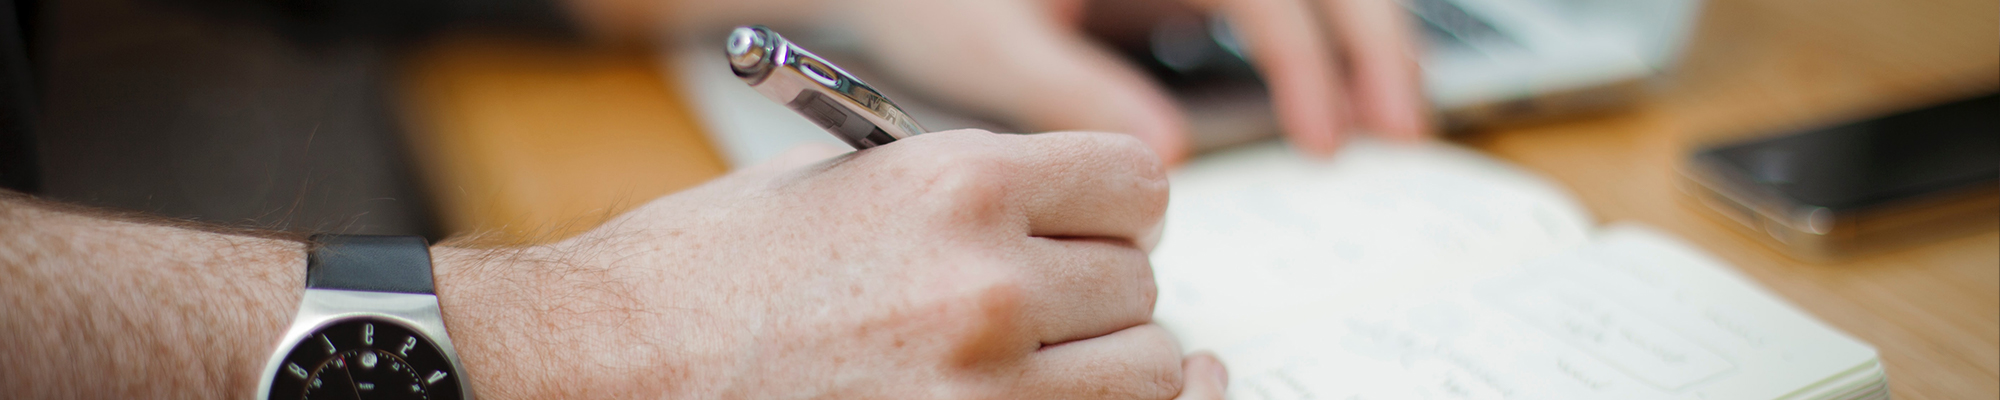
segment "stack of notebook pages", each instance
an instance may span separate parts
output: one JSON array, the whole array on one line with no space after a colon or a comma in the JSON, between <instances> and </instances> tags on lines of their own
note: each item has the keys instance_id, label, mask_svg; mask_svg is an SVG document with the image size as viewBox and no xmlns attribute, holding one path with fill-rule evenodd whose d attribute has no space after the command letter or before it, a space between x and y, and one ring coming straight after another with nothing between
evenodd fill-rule
<instances>
[{"instance_id":1,"label":"stack of notebook pages","mask_svg":"<svg viewBox=\"0 0 2000 400\"><path fill-rule=\"evenodd\" d=\"M1887 382L1875 350L1802 312L1711 257L1666 235L1632 223L1595 228L1589 215L1561 189L1537 177L1469 151L1445 145L1402 146L1359 141L1326 161L1308 161L1273 143L1206 157L1175 174L1165 236L1153 257L1161 294L1155 319L1179 335L1186 349L1214 349L1231 369L1231 400L1327 399L1887 399Z\"/></svg>"}]
</instances>

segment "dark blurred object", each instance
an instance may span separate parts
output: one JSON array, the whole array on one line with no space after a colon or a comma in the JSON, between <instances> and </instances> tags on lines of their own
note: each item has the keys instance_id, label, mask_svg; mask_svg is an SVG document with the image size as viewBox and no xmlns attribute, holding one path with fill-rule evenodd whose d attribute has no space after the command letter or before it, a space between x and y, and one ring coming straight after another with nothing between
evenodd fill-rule
<instances>
[{"instance_id":1,"label":"dark blurred object","mask_svg":"<svg viewBox=\"0 0 2000 400\"><path fill-rule=\"evenodd\" d=\"M1206 15L1179 2L1154 2L1134 3L1141 0L1100 0L1089 3L1092 8L1087 10L1085 27L1091 35L1111 45L1114 49L1167 86L1177 90L1193 87L1227 85L1261 85L1256 71L1246 58L1233 32L1220 16Z\"/></svg>"},{"instance_id":2,"label":"dark blurred object","mask_svg":"<svg viewBox=\"0 0 2000 400\"><path fill-rule=\"evenodd\" d=\"M58 3L38 13L17 15L27 23L0 35L35 47L26 63L8 59L9 79L18 67L33 67L32 79L7 81L5 131L0 133L0 173L7 186L53 199L221 223L312 232L435 235L439 232L405 153L397 118L391 111L391 57L396 47L439 30L458 27L496 27L546 36L564 36L571 28L556 4L546 0L466 2L442 0L278 1L220 0L74 0ZM11 165L38 155L40 187L32 180L17 182L15 176L34 176L33 165Z\"/></svg>"},{"instance_id":3,"label":"dark blurred object","mask_svg":"<svg viewBox=\"0 0 2000 400\"><path fill-rule=\"evenodd\" d=\"M1689 191L1713 209L1801 259L1827 259L1865 250L2000 227L2000 94L1991 94L1877 118L1800 131L1796 133L1720 146L1696 153L1684 173Z\"/></svg>"},{"instance_id":4,"label":"dark blurred object","mask_svg":"<svg viewBox=\"0 0 2000 400\"><path fill-rule=\"evenodd\" d=\"M1188 116L1193 148L1199 152L1276 136L1279 131L1264 84L1228 25L1218 16L1206 15L1177 1L1157 2L1141 0L1099 0L1090 2L1084 25L1092 36L1104 41L1125 58L1145 70L1171 92Z\"/></svg>"},{"instance_id":5,"label":"dark blurred object","mask_svg":"<svg viewBox=\"0 0 2000 400\"><path fill-rule=\"evenodd\" d=\"M40 171L33 133L37 89L32 63L37 30L32 16L40 14L39 2L32 0L0 0L0 95L7 96L0 99L0 187L30 192L40 189Z\"/></svg>"}]
</instances>

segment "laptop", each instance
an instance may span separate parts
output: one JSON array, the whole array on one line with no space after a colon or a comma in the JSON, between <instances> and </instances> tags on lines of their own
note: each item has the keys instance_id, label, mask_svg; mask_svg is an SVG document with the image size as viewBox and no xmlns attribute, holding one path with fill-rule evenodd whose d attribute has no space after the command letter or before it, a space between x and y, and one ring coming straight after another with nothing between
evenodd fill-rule
<instances>
[{"instance_id":1,"label":"laptop","mask_svg":"<svg viewBox=\"0 0 2000 400\"><path fill-rule=\"evenodd\" d=\"M1402 0L1402 5L1419 18L1428 46L1421 62L1428 96L1450 127L1559 115L1619 105L1641 93L1647 81L1668 71L1677 61L1698 12L1699 0Z\"/></svg>"},{"instance_id":2,"label":"laptop","mask_svg":"<svg viewBox=\"0 0 2000 400\"><path fill-rule=\"evenodd\" d=\"M1699 12L1699 0L1398 0L1420 28L1423 52L1419 62L1427 96L1447 130L1581 113L1618 107L1643 94L1656 78L1668 72L1677 62ZM1115 48L1173 89L1191 116L1198 150L1265 138L1276 132L1275 121L1245 122L1271 112L1263 90L1226 21L1217 16L1204 20L1172 17L1159 20L1144 39L1115 42Z\"/></svg>"}]
</instances>

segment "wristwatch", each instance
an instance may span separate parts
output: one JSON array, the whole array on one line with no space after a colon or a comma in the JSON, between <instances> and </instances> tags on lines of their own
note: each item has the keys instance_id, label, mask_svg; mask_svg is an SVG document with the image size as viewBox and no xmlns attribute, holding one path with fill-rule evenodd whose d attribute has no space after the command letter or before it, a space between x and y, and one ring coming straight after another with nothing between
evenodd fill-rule
<instances>
[{"instance_id":1,"label":"wristwatch","mask_svg":"<svg viewBox=\"0 0 2000 400\"><path fill-rule=\"evenodd\" d=\"M434 287L429 249L424 238L411 236L321 235L313 235L308 253L306 288L298 314L264 368L257 398L275 400L310 399L473 399L459 360L445 330Z\"/></svg>"}]
</instances>

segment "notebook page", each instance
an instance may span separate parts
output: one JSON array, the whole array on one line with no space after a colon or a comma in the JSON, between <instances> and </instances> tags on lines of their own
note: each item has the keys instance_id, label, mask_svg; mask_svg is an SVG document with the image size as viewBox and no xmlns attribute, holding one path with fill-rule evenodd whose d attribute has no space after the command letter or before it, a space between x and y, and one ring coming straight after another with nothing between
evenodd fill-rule
<instances>
[{"instance_id":1,"label":"notebook page","mask_svg":"<svg viewBox=\"0 0 2000 400\"><path fill-rule=\"evenodd\" d=\"M1778 399L1824 380L1876 367L1874 350L1809 318L1694 250L1658 234L1627 226L1612 229L1593 244L1525 264L1511 273L1441 281L1394 296L1361 302L1324 304L1292 325L1261 337L1215 346L1232 371L1232 400L1461 398L1474 399Z\"/></svg>"},{"instance_id":2,"label":"notebook page","mask_svg":"<svg viewBox=\"0 0 2000 400\"><path fill-rule=\"evenodd\" d=\"M1567 277L1590 286L1598 293L1651 319L1675 328L1677 333L1728 359L1738 367L1689 384L1680 391L1709 398L1795 398L1817 385L1842 386L1844 375L1870 376L1881 371L1875 349L1825 324L1763 289L1725 264L1671 237L1635 224L1619 224L1604 230L1594 244L1574 253L1580 263L1562 264L1558 260L1534 264L1523 273Z\"/></svg>"},{"instance_id":3,"label":"notebook page","mask_svg":"<svg viewBox=\"0 0 2000 400\"><path fill-rule=\"evenodd\" d=\"M1357 139L1329 160L1308 160L1273 142L1200 158L1171 177L1173 187L1163 238L1152 257L1160 293L1155 318L1190 345L1226 343L1267 332L1291 318L1273 318L1266 315L1290 315L1321 302L1376 298L1445 277L1487 273L1586 242L1591 218L1560 188L1533 175L1468 150L1445 144L1397 145Z\"/></svg>"}]
</instances>

